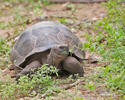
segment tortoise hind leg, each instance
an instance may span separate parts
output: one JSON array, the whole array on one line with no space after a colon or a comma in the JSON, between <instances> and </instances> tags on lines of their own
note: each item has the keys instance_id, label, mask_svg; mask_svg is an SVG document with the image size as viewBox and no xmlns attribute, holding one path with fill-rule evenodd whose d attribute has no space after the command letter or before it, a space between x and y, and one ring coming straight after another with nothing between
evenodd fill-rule
<instances>
[{"instance_id":1,"label":"tortoise hind leg","mask_svg":"<svg viewBox=\"0 0 125 100\"><path fill-rule=\"evenodd\" d=\"M16 75L16 79L17 81L20 77L21 76L28 74L31 72L32 72L32 70L36 68L36 69L40 67L41 67L41 63L38 61L34 61L32 62L23 69L20 73Z\"/></svg>"},{"instance_id":2,"label":"tortoise hind leg","mask_svg":"<svg viewBox=\"0 0 125 100\"><path fill-rule=\"evenodd\" d=\"M84 74L84 71L82 65L76 58L70 56L68 57L63 61L62 65L63 69L71 74L78 74L81 78Z\"/></svg>"}]
</instances>

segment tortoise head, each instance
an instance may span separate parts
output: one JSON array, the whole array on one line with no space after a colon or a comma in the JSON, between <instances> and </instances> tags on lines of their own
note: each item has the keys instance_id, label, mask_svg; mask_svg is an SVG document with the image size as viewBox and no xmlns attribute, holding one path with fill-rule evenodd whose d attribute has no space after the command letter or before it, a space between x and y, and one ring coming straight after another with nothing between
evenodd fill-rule
<instances>
[{"instance_id":1,"label":"tortoise head","mask_svg":"<svg viewBox=\"0 0 125 100\"><path fill-rule=\"evenodd\" d=\"M59 44L61 45L57 45L51 48L50 53L48 56L47 61L47 63L55 66L58 67L59 63L65 59L68 55L69 54L68 50L69 52L69 49L68 45L64 44Z\"/></svg>"},{"instance_id":2,"label":"tortoise head","mask_svg":"<svg viewBox=\"0 0 125 100\"><path fill-rule=\"evenodd\" d=\"M60 44L62 45L57 45L52 48L51 50L53 51L53 55L56 56L61 56L66 55L66 57L69 53L69 51L68 53L69 49L68 45L64 44Z\"/></svg>"}]
</instances>

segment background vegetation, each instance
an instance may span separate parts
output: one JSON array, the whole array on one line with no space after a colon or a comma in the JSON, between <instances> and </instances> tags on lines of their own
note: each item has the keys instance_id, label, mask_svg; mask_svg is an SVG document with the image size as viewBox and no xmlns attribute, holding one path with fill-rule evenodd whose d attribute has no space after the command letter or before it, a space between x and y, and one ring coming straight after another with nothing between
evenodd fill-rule
<instances>
[{"instance_id":1,"label":"background vegetation","mask_svg":"<svg viewBox=\"0 0 125 100\"><path fill-rule=\"evenodd\" d=\"M96 53L100 54L105 58L102 60L106 60L109 64L108 65L104 67L100 67L99 72L99 73L94 76L96 81L101 82L103 82L107 87L109 89L116 92L121 94L125 94L125 43L124 45L125 39L125 8L124 10L125 5L120 3L120 1L116 0L109 0L109 2L105 3L104 6L108 8L108 16L97 22L94 28L97 33L94 37L94 39L90 37L88 40L89 40L88 44L90 45L89 48L90 50L94 50ZM91 49L92 48L94 49Z\"/></svg>"},{"instance_id":2,"label":"background vegetation","mask_svg":"<svg viewBox=\"0 0 125 100\"><path fill-rule=\"evenodd\" d=\"M90 90L95 92L97 85L102 84L105 86L106 90L112 94L118 95L120 99L125 99L125 7L124 0L110 0L102 5L106 7L108 15L101 20L97 21L93 24L93 28L95 33L94 36L88 33L86 33L86 38L87 42L84 44L82 49L87 49L91 52L94 52L104 57L101 59L107 63L105 66L101 66L97 68L96 69L96 73L89 76L84 77L85 81L85 84L78 87L82 88L86 88ZM45 0L32 0L0 0L1 5L0 6L0 17L5 16L9 16L13 15L14 20L9 20L9 23L6 23L6 20L0 21L0 29L7 30L11 30L9 29L13 28L13 35L8 36L6 40L0 37L0 65L1 71L0 69L1 76L4 69L8 67L11 64L9 60L9 53L15 38L18 35L27 27L27 24L32 22L34 20L29 17L31 16L21 14L21 11L26 11L28 13L29 10L32 10L34 15L37 16L41 16L42 14L42 8L47 5L50 5L51 3ZM64 90L58 87L60 83L74 82L76 80L72 80L70 76L69 78L64 80L53 78L48 74L48 70L50 70L46 68L46 65L43 65L39 71L38 71L33 75L32 79L30 79L26 76L22 77L17 83L14 79L10 78L6 75L6 79L1 81L2 77L0 80L0 99L8 99L8 98L13 100L19 98L27 96L34 97L34 98L39 95L39 98L44 95L49 96L56 94L60 92L64 92ZM66 24L67 24L68 19L64 17L62 18L57 18L61 23ZM22 4L27 6L24 8L13 8L13 6L17 6L22 5ZM73 4L71 4L67 7L73 11L75 10L75 9ZM53 69L49 72L56 73L56 69L52 67L51 69ZM83 100L83 98L79 97L73 99L77 100ZM6 13L3 13L4 9ZM72 22L70 19L70 23ZM114 100L112 99L110 98L110 100Z\"/></svg>"}]
</instances>

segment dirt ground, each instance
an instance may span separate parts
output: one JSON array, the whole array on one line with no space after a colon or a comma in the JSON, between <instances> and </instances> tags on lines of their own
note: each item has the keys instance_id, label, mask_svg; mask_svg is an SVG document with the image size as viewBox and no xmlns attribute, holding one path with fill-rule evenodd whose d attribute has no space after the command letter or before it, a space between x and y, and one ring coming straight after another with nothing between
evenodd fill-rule
<instances>
[{"instance_id":1,"label":"dirt ground","mask_svg":"<svg viewBox=\"0 0 125 100\"><path fill-rule=\"evenodd\" d=\"M29 12L25 11L20 12L22 15L30 17L31 20L27 20L27 23L26 28L37 22L45 20L51 20L58 21L59 18L66 18L65 22L64 22L75 34L75 35L79 37L82 42L84 43L86 42L85 35L86 32L90 34L95 34L92 28L92 24L96 22L97 20L101 19L106 16L106 11L103 6L99 3L95 3L79 4L70 4L74 7L67 7L67 5L69 5L69 3L65 3L61 4L55 4L44 6L42 12L42 16L40 17L35 16L32 11L33 10L27 11ZM87 89L82 88L81 90L80 86L81 84L85 84L84 82L82 83L78 83L80 84L76 86L65 91L67 93L60 93L52 97L53 99L51 100L106 100L104 99L110 97L110 94L106 91L104 86L102 85L104 84L100 84L100 86L97 86L96 91L94 92ZM101 65L105 66L105 62L103 63L93 63L91 62L97 61L102 58L100 56L90 52L86 51L86 59L89 59L85 65L83 66L84 68L85 76L87 76L91 75L96 72L95 69L97 67ZM8 29L0 29L0 37L2 37L6 39L11 36L12 38L13 36L15 40L14 30L12 27ZM8 23L9 21L13 21L14 19L14 15L8 16L5 15L0 18L0 22ZM3 70L4 74L8 74L12 76L16 73L15 72L11 70L11 71L7 68ZM26 5L21 5L17 7L20 8L26 6ZM29 98L25 97L27 98L21 98L18 100L24 100ZM74 99L78 97L81 97L85 99ZM8 10L4 10L5 14ZM24 29L20 27L22 32ZM18 38L17 34L16 37ZM30 97L29 99L32 100ZM82 27L81 25L82 23ZM37 97L36 98L37 100Z\"/></svg>"}]
</instances>

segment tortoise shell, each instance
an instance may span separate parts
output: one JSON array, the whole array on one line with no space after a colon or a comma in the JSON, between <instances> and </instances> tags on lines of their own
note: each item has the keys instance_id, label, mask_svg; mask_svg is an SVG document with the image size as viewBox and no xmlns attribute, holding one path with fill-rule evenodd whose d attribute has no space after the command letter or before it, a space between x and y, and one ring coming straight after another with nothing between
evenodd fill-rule
<instances>
[{"instance_id":1,"label":"tortoise shell","mask_svg":"<svg viewBox=\"0 0 125 100\"><path fill-rule=\"evenodd\" d=\"M49 21L42 21L44 22L40 22L31 26L22 33L19 38L14 45L10 53L10 58L14 65L19 67L26 59L27 58L32 55L36 53L44 52L45 51L50 49L54 46L60 44L67 44L72 51L73 54L75 54L75 56L81 59L85 58L84 57L84 51L81 51L82 44L80 40L64 25L57 22Z\"/></svg>"}]
</instances>

